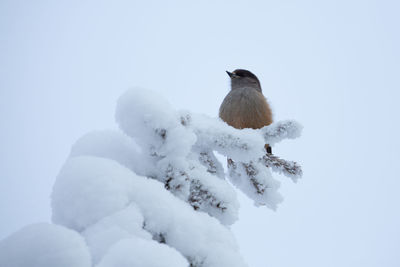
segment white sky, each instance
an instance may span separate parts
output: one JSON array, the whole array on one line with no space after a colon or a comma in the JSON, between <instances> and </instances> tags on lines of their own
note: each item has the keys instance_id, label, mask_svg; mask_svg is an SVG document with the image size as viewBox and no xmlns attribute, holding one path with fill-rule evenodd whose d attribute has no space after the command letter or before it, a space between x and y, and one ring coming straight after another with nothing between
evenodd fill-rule
<instances>
[{"instance_id":1,"label":"white sky","mask_svg":"<svg viewBox=\"0 0 400 267\"><path fill-rule=\"evenodd\" d=\"M286 199L277 212L255 207L241 195L240 220L232 227L244 256L250 267L272 266L277 267L305 266L309 267L400 266L400 180L398 166L400 143L399 139L400 37L400 1L347 1L343 0L313 1L121 1L2 1L0 7L0 240L28 223L50 220L50 195L55 178L74 141L87 132L96 129L115 128L114 111L116 100L127 88L137 85L158 91L177 108L216 116L221 102L229 89L226 71L245 67L260 77L264 93L273 107L275 119L296 119L306 127L300 139L284 142L272 149L277 155L299 161L304 167L304 178L295 186L287 178L277 177L282 181L281 192Z\"/></svg>"}]
</instances>

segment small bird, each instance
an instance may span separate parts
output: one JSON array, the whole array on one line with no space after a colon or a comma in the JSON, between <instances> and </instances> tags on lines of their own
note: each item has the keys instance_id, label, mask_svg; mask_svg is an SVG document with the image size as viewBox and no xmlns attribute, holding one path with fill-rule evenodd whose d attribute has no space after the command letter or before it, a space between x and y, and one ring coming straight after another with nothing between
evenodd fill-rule
<instances>
[{"instance_id":1,"label":"small bird","mask_svg":"<svg viewBox=\"0 0 400 267\"><path fill-rule=\"evenodd\" d=\"M254 74L247 70L241 69L237 69L232 72L226 71L231 80L231 90L224 99L219 110L219 117L229 125L235 128L240 129L247 128L258 129L271 124L273 121L271 109L264 96L262 93L261 85L258 79ZM271 154L272 152L271 148L267 143L265 146L267 153Z\"/></svg>"}]
</instances>

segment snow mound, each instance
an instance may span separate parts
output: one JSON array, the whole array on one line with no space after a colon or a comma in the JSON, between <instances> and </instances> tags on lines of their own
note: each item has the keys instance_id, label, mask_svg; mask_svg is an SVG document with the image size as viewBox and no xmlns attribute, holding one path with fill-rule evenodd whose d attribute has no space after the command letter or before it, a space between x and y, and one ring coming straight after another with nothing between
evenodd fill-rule
<instances>
[{"instance_id":1,"label":"snow mound","mask_svg":"<svg viewBox=\"0 0 400 267\"><path fill-rule=\"evenodd\" d=\"M80 232L89 226L97 222L101 219L125 208L130 202L130 198L132 183L130 176L132 172L113 161L99 158L84 156L70 158L62 168L58 176L52 192L52 216L53 222L62 225Z\"/></svg>"},{"instance_id":2,"label":"snow mound","mask_svg":"<svg viewBox=\"0 0 400 267\"><path fill-rule=\"evenodd\" d=\"M97 264L101 258L107 253L108 249L121 240L135 237L152 240L152 235L143 229L144 219L136 205L132 204L124 209L102 219L98 222L85 229L82 233L90 249L92 256L92 261Z\"/></svg>"},{"instance_id":3,"label":"snow mound","mask_svg":"<svg viewBox=\"0 0 400 267\"><path fill-rule=\"evenodd\" d=\"M138 238L121 240L112 247L102 260L96 267L169 267L188 267L189 264L186 259L181 256L175 249L165 245L147 240Z\"/></svg>"},{"instance_id":4,"label":"snow mound","mask_svg":"<svg viewBox=\"0 0 400 267\"><path fill-rule=\"evenodd\" d=\"M138 237L156 243L153 239L164 242L177 250L187 258L208 263L202 266L246 266L239 254L237 245L230 231L217 220L202 212L197 212L187 203L175 197L164 188L163 184L158 181L137 175L115 161L98 157L81 156L70 158L63 167L57 179L52 196L53 202L53 220L58 223L82 232L86 239L93 257L95 261L99 261L104 253L122 239L133 237Z\"/></svg>"},{"instance_id":5,"label":"snow mound","mask_svg":"<svg viewBox=\"0 0 400 267\"><path fill-rule=\"evenodd\" d=\"M82 237L74 231L61 226L45 223L37 223L23 228L0 242L0 266L9 267L91 267L91 262L90 255L87 247Z\"/></svg>"}]
</instances>

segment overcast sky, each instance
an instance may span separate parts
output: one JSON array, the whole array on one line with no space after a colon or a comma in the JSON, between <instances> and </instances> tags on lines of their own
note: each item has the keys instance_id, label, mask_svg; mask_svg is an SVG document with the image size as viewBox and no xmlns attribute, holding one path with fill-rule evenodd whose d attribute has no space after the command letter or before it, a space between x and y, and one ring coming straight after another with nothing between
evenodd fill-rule
<instances>
[{"instance_id":1,"label":"overcast sky","mask_svg":"<svg viewBox=\"0 0 400 267\"><path fill-rule=\"evenodd\" d=\"M259 77L265 95L273 108L275 119L295 119L305 126L301 139L282 142L273 149L275 154L302 163L305 177L295 185L281 175L281 192L285 199L276 212L263 208L256 208L241 194L240 220L232 227L243 255L251 267L273 266L278 267L305 266L309 267L400 266L400 177L398 169L400 142L399 109L400 39L400 1L335 0L319 1L153 1L2 1L0 8L0 239L30 223L50 220L50 195L56 175L69 153L71 145L81 136L91 130L115 128L114 111L117 98L129 87L140 86L159 92L177 108L217 116L219 106L229 89L228 77L224 71L239 68L249 69Z\"/></svg>"}]
</instances>

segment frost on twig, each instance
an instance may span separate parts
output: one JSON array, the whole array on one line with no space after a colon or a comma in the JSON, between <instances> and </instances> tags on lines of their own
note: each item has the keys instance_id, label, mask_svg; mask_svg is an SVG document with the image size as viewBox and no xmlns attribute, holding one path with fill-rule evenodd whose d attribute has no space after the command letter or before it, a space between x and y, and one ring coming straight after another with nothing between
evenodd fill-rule
<instances>
[{"instance_id":1,"label":"frost on twig","mask_svg":"<svg viewBox=\"0 0 400 267\"><path fill-rule=\"evenodd\" d=\"M280 185L278 181L274 179L268 169L258 161L246 163L239 162L235 162L229 159L228 162L229 177L231 182L250 198L253 200L256 206L264 205L276 211L277 206L283 199L281 195L277 191Z\"/></svg>"},{"instance_id":2,"label":"frost on twig","mask_svg":"<svg viewBox=\"0 0 400 267\"><path fill-rule=\"evenodd\" d=\"M199 159L200 163L206 167L208 172L218 177L219 178L224 179L224 172L222 164L221 164L215 156L213 151L201 151L203 152L199 152Z\"/></svg>"},{"instance_id":3,"label":"frost on twig","mask_svg":"<svg viewBox=\"0 0 400 267\"><path fill-rule=\"evenodd\" d=\"M291 139L298 138L301 134L302 128L303 128L298 122L290 120L285 120L287 121L279 121L271 124L260 129L261 132L265 140L265 142L269 144L269 145L273 145L283 140L284 139Z\"/></svg>"},{"instance_id":4,"label":"frost on twig","mask_svg":"<svg viewBox=\"0 0 400 267\"><path fill-rule=\"evenodd\" d=\"M274 172L280 173L290 178L295 182L302 176L302 171L301 167L297 162L284 160L272 154L267 154L263 156L262 160L266 167L270 167Z\"/></svg>"}]
</instances>

